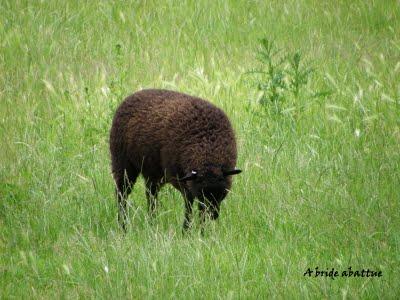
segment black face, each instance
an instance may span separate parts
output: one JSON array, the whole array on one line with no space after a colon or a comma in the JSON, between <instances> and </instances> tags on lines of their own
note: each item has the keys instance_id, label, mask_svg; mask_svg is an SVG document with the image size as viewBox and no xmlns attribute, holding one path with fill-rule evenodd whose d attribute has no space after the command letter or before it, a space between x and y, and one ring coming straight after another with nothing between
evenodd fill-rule
<instances>
[{"instance_id":1,"label":"black face","mask_svg":"<svg viewBox=\"0 0 400 300\"><path fill-rule=\"evenodd\" d=\"M220 176L213 174L202 174L199 172L197 176L192 180L187 182L187 186L189 190L194 197L198 198L200 202L204 204L205 208L209 214L212 220L218 218L219 214L220 204L226 196L231 185L231 181L230 177L226 177L221 174Z\"/></svg>"},{"instance_id":2,"label":"black face","mask_svg":"<svg viewBox=\"0 0 400 300\"><path fill-rule=\"evenodd\" d=\"M199 199L201 208L207 211L211 218L212 219L217 219L219 215L220 204L227 195L232 183L232 176L241 173L241 170L237 169L224 170L216 165L207 167L202 170L193 170L188 172L185 176L180 178L179 181L185 184L187 189L192 196Z\"/></svg>"},{"instance_id":3,"label":"black face","mask_svg":"<svg viewBox=\"0 0 400 300\"><path fill-rule=\"evenodd\" d=\"M215 187L213 188L207 188L203 190L203 194L207 204L207 208L208 212L210 215L211 219L217 219L219 215L220 205L222 201L226 196L228 192L227 188L223 188Z\"/></svg>"}]
</instances>

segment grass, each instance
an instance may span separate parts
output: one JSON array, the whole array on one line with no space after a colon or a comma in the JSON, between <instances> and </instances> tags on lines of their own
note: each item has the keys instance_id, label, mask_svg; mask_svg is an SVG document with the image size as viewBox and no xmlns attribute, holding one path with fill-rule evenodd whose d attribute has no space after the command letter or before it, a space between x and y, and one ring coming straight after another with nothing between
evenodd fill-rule
<instances>
[{"instance_id":1,"label":"grass","mask_svg":"<svg viewBox=\"0 0 400 300\"><path fill-rule=\"evenodd\" d=\"M1 1L0 6L0 256L0 298L273 298L394 298L399 295L400 249L400 85L400 9L398 1L342 1L338 3L311 1L168 1L102 1L98 3L77 1ZM203 238L196 230L185 238L180 233L183 216L183 199L171 188L163 189L160 197L162 204L156 222L150 226L147 217L143 182L139 180L130 199L130 227L126 237L118 229L108 148L108 134L114 110L124 97L144 87L168 88L207 98L225 110L237 132L239 151L238 167L245 171L235 178L233 191L223 204L220 221L210 224ZM289 93L281 103L281 113L258 105L259 93L245 72L257 67L256 50L264 36L289 53L299 52L314 71L301 92L295 97ZM381 278L309 278L302 275L309 268L346 270L350 266L354 269L382 270ZM330 91L325 96L312 97L317 91Z\"/></svg>"}]
</instances>

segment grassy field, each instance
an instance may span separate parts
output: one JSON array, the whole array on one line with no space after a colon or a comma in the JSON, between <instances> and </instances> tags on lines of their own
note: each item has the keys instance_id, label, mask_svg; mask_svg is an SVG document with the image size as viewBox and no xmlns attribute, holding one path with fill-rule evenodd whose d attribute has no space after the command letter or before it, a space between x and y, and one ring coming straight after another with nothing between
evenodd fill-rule
<instances>
[{"instance_id":1,"label":"grassy field","mask_svg":"<svg viewBox=\"0 0 400 300\"><path fill-rule=\"evenodd\" d=\"M400 7L399 1L129 1L6 1L0 3L0 298L139 298L229 298L396 298L400 293ZM238 166L244 172L235 178L232 192L223 204L220 219L209 225L203 238L196 227L190 236L182 236L183 200L172 188L164 188L159 196L162 203L154 225L148 222L143 180L138 181L130 198L130 222L126 237L118 228L108 147L108 135L114 110L126 95L146 87L173 89L208 99L226 111L236 131L239 150ZM287 91L277 103L258 104L261 95L256 86L257 77L245 73L261 66L255 57L262 38L266 37L285 53L302 52L303 66L315 69L297 96ZM323 270L381 270L383 277L333 278L303 276L307 268Z\"/></svg>"}]
</instances>

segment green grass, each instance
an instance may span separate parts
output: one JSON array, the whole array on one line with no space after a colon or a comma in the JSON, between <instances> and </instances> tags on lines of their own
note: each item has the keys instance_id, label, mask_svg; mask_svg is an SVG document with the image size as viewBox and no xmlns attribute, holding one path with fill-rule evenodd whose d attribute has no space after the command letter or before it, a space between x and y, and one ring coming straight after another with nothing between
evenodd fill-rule
<instances>
[{"instance_id":1,"label":"green grass","mask_svg":"<svg viewBox=\"0 0 400 300\"><path fill-rule=\"evenodd\" d=\"M166 1L30 1L0 1L0 298L202 298L394 298L400 294L400 85L400 7L397 1ZM108 148L108 134L114 110L124 97L144 87L170 88L209 99L227 112L237 133L239 152L238 167L245 171L235 178L233 190L223 204L220 220L209 225L203 238L196 228L190 236L182 237L183 199L174 189L165 188L160 195L162 206L153 225L148 223L143 182L139 180L130 199L130 227L125 237L118 228ZM246 72L257 67L256 50L262 37L273 39L278 47L290 53L301 51L304 62L316 70L298 97L287 96L281 104L282 113L257 105L258 93ZM309 278L302 276L306 269L318 267L322 269L371 269L383 271L381 278ZM315 91L331 91L326 97L310 97Z\"/></svg>"}]
</instances>

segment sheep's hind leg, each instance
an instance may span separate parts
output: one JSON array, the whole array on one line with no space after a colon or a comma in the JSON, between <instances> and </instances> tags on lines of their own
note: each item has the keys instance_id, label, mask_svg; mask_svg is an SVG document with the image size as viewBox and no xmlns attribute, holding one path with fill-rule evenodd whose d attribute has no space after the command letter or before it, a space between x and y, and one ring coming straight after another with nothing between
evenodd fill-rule
<instances>
[{"instance_id":1,"label":"sheep's hind leg","mask_svg":"<svg viewBox=\"0 0 400 300\"><path fill-rule=\"evenodd\" d=\"M116 187L116 191L118 206L118 221L120 225L124 232L126 232L127 210L127 199L132 190L134 184L140 172L133 170L123 170L125 171L115 175Z\"/></svg>"}]
</instances>

